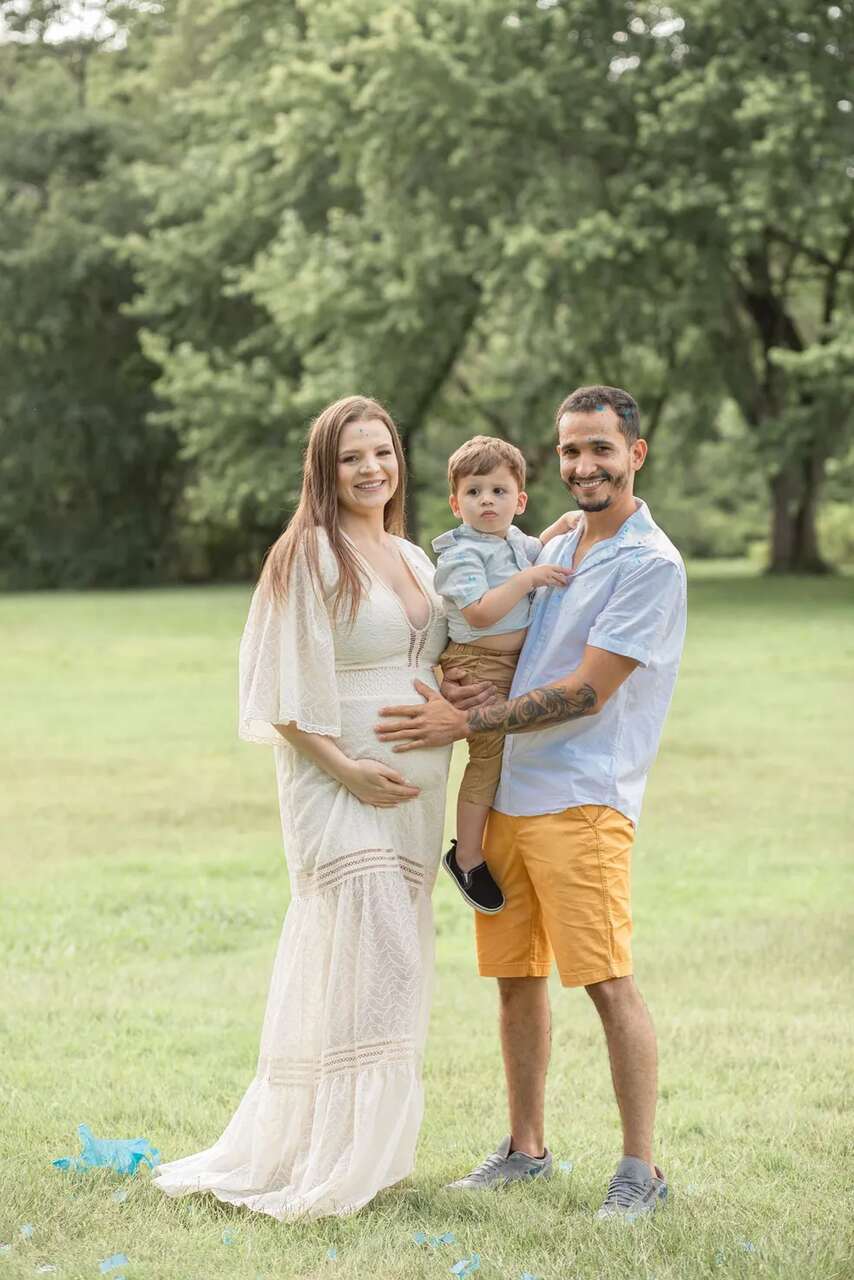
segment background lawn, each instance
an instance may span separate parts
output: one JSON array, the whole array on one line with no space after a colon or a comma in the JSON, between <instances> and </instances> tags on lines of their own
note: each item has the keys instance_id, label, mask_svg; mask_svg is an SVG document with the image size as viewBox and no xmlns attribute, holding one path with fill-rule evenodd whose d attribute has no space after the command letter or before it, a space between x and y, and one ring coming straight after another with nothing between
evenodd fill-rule
<instances>
[{"instance_id":1,"label":"background lawn","mask_svg":"<svg viewBox=\"0 0 854 1280\"><path fill-rule=\"evenodd\" d=\"M449 885L438 885L439 972L426 1068L427 1112L414 1177L353 1218L286 1226L196 1197L171 1202L138 1177L121 1204L112 1197L121 1180L108 1172L72 1177L51 1168L51 1158L76 1152L80 1120L105 1137L147 1135L167 1159L196 1150L217 1138L252 1075L268 976L288 895L269 752L237 742L234 731L236 647L249 595L243 588L0 597L3 668L0 874L3 990L0 1012L0 1242L0 1276L30 1276L50 1262L60 1277L98 1277L98 1260L124 1251L127 1280L270 1280L274 1277L443 1277L457 1259L479 1252L483 1280L580 1277L641 1280L704 1276L844 1277L852 1274L850 1191L850 982L854 623L851 580L764 580L709 565L692 575L689 645L638 838L635 868L636 972L657 1023L662 1061L657 1156L671 1180L672 1205L654 1221L628 1226L591 1220L620 1149L603 1039L585 994L554 989L555 1020L547 1137L558 1159L574 1163L547 1184L463 1199L441 1190L506 1133L493 985L474 976L470 918ZM411 1241L414 1231L454 1232L458 1243L430 1253Z\"/></svg>"}]
</instances>

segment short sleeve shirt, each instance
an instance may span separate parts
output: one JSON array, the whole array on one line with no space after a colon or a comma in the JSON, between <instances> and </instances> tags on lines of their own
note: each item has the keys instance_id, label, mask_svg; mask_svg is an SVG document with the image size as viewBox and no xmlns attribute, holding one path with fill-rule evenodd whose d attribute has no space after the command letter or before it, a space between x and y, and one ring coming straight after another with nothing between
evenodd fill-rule
<instances>
[{"instance_id":1,"label":"short sleeve shirt","mask_svg":"<svg viewBox=\"0 0 854 1280\"><path fill-rule=\"evenodd\" d=\"M517 816L559 812L569 807L591 804L611 807L637 823L648 772L655 757L677 676L686 627L686 580L683 562L676 548L654 522L643 501L614 537L592 547L564 587L539 590L511 689L511 697L561 680L580 665L587 644L637 660L639 664L597 714L525 734L506 736L501 777L493 808ZM548 541L538 561L570 568L582 528Z\"/></svg>"},{"instance_id":2,"label":"short sleeve shirt","mask_svg":"<svg viewBox=\"0 0 854 1280\"><path fill-rule=\"evenodd\" d=\"M432 540L432 546L438 557L434 588L446 601L450 638L459 643L468 643L475 639L505 633L527 627L534 593L525 596L502 618L488 628L477 628L468 623L461 611L481 599L488 590L501 585L511 577L535 563L544 545L538 539L525 534L513 525L504 537L479 531L464 523Z\"/></svg>"}]
</instances>

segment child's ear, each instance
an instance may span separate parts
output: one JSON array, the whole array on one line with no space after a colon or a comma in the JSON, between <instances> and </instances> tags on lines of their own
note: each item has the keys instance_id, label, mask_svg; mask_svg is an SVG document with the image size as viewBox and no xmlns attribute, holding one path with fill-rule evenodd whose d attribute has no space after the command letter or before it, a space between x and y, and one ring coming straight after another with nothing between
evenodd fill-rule
<instances>
[{"instance_id":1,"label":"child's ear","mask_svg":"<svg viewBox=\"0 0 854 1280\"><path fill-rule=\"evenodd\" d=\"M461 517L459 503L455 494L451 494L449 498L449 504L452 512L456 518L460 519Z\"/></svg>"},{"instance_id":2,"label":"child's ear","mask_svg":"<svg viewBox=\"0 0 854 1280\"><path fill-rule=\"evenodd\" d=\"M524 491L519 491L516 510L517 515L524 513L526 509L528 498L528 494Z\"/></svg>"}]
</instances>

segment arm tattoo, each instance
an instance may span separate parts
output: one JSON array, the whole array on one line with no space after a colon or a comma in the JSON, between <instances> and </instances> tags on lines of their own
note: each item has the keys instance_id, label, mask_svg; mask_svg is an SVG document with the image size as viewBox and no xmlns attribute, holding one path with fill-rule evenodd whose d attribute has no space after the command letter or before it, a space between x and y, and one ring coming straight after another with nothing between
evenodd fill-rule
<instances>
[{"instance_id":1,"label":"arm tattoo","mask_svg":"<svg viewBox=\"0 0 854 1280\"><path fill-rule=\"evenodd\" d=\"M583 717L595 707L598 700L596 692L590 684L583 684L577 690L558 687L543 687L510 700L500 699L471 710L468 716L471 733L494 731L516 733L539 729Z\"/></svg>"}]
</instances>

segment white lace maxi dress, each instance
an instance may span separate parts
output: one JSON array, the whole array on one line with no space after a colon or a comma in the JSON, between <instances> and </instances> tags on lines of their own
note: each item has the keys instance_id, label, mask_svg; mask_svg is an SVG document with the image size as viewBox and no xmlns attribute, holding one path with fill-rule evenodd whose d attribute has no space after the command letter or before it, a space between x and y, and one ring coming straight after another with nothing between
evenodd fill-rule
<instances>
[{"instance_id":1,"label":"white lace maxi dress","mask_svg":"<svg viewBox=\"0 0 854 1280\"><path fill-rule=\"evenodd\" d=\"M221 1138L209 1150L160 1166L154 1183L170 1196L209 1191L220 1199L280 1218L350 1213L411 1172L423 1107L421 1065L428 1021L434 959L434 934L430 896L440 858L449 748L395 755L373 735L380 706L421 700L411 684L416 677L435 688L432 668L447 641L443 605L432 589L433 566L422 550L399 538L400 548L430 606L425 627L413 628L398 596L364 565L370 584L354 625L332 624L326 604L315 595L304 563L296 563L286 604L274 605L255 594L241 645L241 737L274 746L284 843L292 891L271 980L256 1075ZM366 805L281 739L272 725L292 721L308 732L336 737L347 756L386 760L422 789L419 798L385 810ZM335 562L324 540L321 544L326 600L334 582Z\"/></svg>"}]
</instances>

